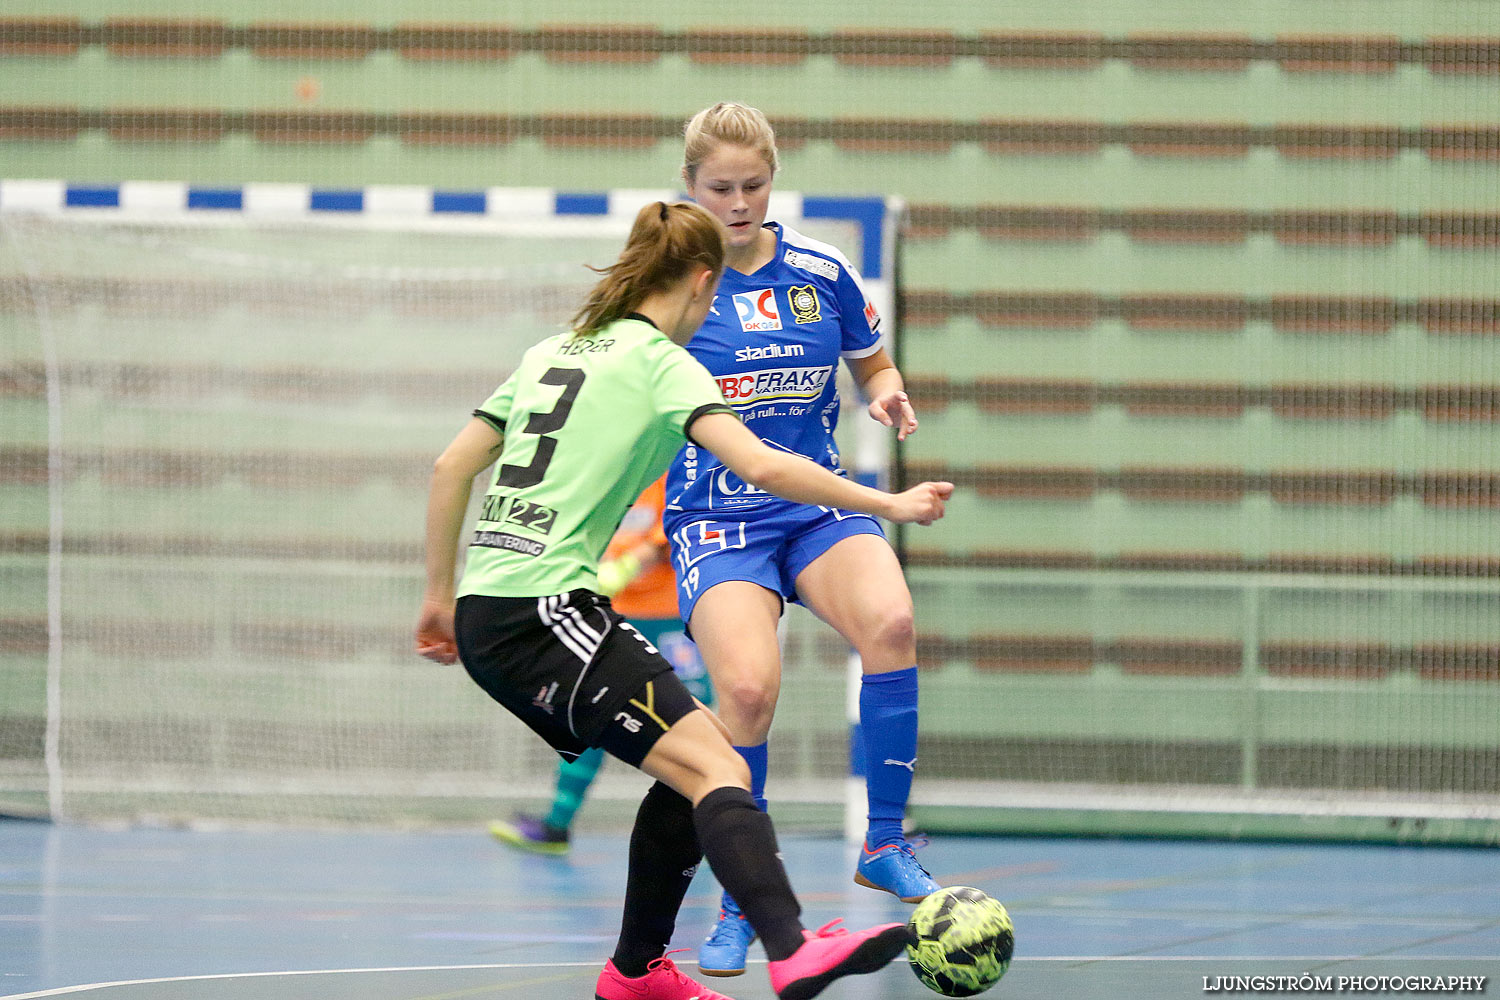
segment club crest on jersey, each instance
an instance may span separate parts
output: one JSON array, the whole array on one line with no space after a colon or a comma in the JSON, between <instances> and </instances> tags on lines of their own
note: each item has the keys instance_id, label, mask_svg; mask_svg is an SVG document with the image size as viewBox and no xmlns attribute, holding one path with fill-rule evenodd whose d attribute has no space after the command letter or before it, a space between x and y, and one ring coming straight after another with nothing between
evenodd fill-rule
<instances>
[{"instance_id":1,"label":"club crest on jersey","mask_svg":"<svg viewBox=\"0 0 1500 1000\"><path fill-rule=\"evenodd\" d=\"M763 332L781 330L782 326L775 294L773 289L763 289L755 291L733 294L733 302L744 332Z\"/></svg>"},{"instance_id":2,"label":"club crest on jersey","mask_svg":"<svg viewBox=\"0 0 1500 1000\"><path fill-rule=\"evenodd\" d=\"M815 289L812 284L800 286L791 286L788 290L789 300L795 324L804 324L817 322L821 319L820 310L820 303Z\"/></svg>"}]
</instances>

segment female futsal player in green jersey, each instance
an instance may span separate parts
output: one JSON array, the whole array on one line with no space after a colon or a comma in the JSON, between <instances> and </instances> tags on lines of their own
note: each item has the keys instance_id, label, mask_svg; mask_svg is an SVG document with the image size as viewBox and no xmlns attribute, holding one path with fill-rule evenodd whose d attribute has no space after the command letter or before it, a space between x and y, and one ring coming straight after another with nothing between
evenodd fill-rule
<instances>
[{"instance_id":1,"label":"female futsal player in green jersey","mask_svg":"<svg viewBox=\"0 0 1500 1000\"><path fill-rule=\"evenodd\" d=\"M597 565L626 507L663 471L686 438L707 450L749 483L799 502L857 510L899 522L929 523L942 515L952 484L926 483L894 495L856 484L799 456L770 449L738 421L709 373L681 347L707 316L723 266L724 230L710 214L693 205L654 203L641 211L618 261L608 269L575 319L573 332L538 343L439 457L433 471L426 527L427 581L415 638L419 654L446 664L459 658L477 683L569 760L595 745L657 779L640 806L631 838L621 935L595 986L598 1000L724 1000L679 972L665 951L692 874L703 855L767 947L771 985L781 1000L805 1000L842 975L877 971L899 953L909 937L904 924L894 922L851 933L830 925L809 933L779 859L772 823L749 796L749 772L717 718L691 698L664 658L598 594ZM498 460L457 589L453 583L458 539L474 476Z\"/></svg>"}]
</instances>

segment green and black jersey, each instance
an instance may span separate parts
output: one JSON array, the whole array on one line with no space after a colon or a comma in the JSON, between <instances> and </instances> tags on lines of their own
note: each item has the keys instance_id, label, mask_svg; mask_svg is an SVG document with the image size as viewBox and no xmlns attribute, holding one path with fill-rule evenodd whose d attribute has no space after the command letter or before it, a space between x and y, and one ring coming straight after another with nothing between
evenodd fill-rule
<instances>
[{"instance_id":1,"label":"green and black jersey","mask_svg":"<svg viewBox=\"0 0 1500 1000\"><path fill-rule=\"evenodd\" d=\"M597 565L623 515L644 488L663 473L698 417L711 412L733 413L708 370L643 317L634 314L588 336L558 335L528 349L517 369L475 413L504 434L504 442L467 557L458 596L526 597L559 594L578 588L597 590Z\"/></svg>"}]
</instances>

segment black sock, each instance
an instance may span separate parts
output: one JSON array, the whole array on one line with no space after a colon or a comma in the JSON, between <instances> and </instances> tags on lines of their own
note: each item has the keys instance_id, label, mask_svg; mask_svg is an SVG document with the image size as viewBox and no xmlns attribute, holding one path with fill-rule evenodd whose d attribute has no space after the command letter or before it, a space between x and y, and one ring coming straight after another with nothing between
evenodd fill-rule
<instances>
[{"instance_id":1,"label":"black sock","mask_svg":"<svg viewBox=\"0 0 1500 1000\"><path fill-rule=\"evenodd\" d=\"M800 909L777 851L774 829L769 816L758 809L749 791L727 785L709 792L692 812L698 839L718 880L736 902L760 938L771 961L779 961L793 954L803 943Z\"/></svg>"},{"instance_id":2,"label":"black sock","mask_svg":"<svg viewBox=\"0 0 1500 1000\"><path fill-rule=\"evenodd\" d=\"M630 840L627 883L621 932L612 961L621 974L633 978L646 975L648 963L664 954L672 936L678 911L702 856L693 820L693 808L687 799L659 781L648 790L640 806Z\"/></svg>"}]
</instances>

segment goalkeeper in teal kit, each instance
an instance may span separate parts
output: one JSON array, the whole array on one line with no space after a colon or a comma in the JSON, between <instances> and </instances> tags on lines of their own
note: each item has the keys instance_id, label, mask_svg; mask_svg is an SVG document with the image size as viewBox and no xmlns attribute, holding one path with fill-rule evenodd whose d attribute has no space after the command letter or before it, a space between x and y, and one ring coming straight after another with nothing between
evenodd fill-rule
<instances>
[{"instance_id":1,"label":"goalkeeper in teal kit","mask_svg":"<svg viewBox=\"0 0 1500 1000\"><path fill-rule=\"evenodd\" d=\"M878 971L904 949L911 935L903 922L848 933L828 923L815 932L802 928L799 906L776 854L775 829L749 793L750 774L716 718L691 697L662 655L598 594L598 563L623 513L687 438L720 459L747 483L803 503L825 503L905 522L929 523L942 515L952 484L927 482L895 496L852 483L804 459L772 450L745 429L707 372L680 347L707 314L723 265L724 229L700 207L657 202L641 210L619 260L607 269L568 332L530 348L515 372L478 411L434 464L426 522L426 584L416 629L416 651L439 663L461 662L476 683L569 760L595 745L656 779L639 808L631 838L621 934L594 987L598 1000L726 1000L682 974L666 954L682 899L704 855L766 945L770 983L780 1000L809 1000L840 976ZM495 465L458 585L454 580L458 541L475 475Z\"/></svg>"},{"instance_id":2,"label":"goalkeeper in teal kit","mask_svg":"<svg viewBox=\"0 0 1500 1000\"><path fill-rule=\"evenodd\" d=\"M679 609L712 677L721 716L752 774L751 792L765 809L768 741L781 679L776 627L785 601L799 601L836 629L858 652L863 672L859 697L864 772L868 798L868 829L854 881L916 903L938 888L904 837L903 820L917 761L918 692L912 601L899 563L876 520L856 510L792 503L760 490L690 441L668 472L666 525L679 583ZM869 401L868 414L904 438L918 426L899 373L882 347L879 315L856 271L838 250L765 218L777 160L773 130L759 110L726 102L699 113L687 124L683 176L688 194L730 230L725 269L711 313L686 347L710 371L747 427L773 448L809 459L841 475L833 434L840 408L835 378L842 362ZM719 919L700 951L699 968L707 975L740 975L753 932L727 885Z\"/></svg>"}]
</instances>

